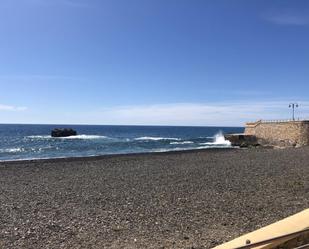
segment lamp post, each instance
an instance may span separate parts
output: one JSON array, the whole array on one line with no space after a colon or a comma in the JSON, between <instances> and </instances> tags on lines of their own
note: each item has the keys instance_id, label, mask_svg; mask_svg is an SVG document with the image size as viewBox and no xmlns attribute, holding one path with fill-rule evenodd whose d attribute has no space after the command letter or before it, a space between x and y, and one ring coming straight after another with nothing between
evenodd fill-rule
<instances>
[{"instance_id":1,"label":"lamp post","mask_svg":"<svg viewBox=\"0 0 309 249\"><path fill-rule=\"evenodd\" d=\"M290 103L289 106L289 108L292 108L292 120L295 121L295 108L298 108L299 107L298 103Z\"/></svg>"}]
</instances>

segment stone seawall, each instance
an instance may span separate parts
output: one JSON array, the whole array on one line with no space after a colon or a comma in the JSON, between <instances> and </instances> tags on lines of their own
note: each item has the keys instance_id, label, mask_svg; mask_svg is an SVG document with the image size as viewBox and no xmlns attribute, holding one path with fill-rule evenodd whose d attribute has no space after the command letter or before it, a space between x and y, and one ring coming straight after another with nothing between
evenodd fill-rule
<instances>
[{"instance_id":1,"label":"stone seawall","mask_svg":"<svg viewBox=\"0 0 309 249\"><path fill-rule=\"evenodd\" d=\"M283 146L302 146L309 145L309 121L285 121L281 122L277 121L277 122L258 121L254 123L246 123L245 134L250 135L256 136L261 144L269 144Z\"/></svg>"}]
</instances>

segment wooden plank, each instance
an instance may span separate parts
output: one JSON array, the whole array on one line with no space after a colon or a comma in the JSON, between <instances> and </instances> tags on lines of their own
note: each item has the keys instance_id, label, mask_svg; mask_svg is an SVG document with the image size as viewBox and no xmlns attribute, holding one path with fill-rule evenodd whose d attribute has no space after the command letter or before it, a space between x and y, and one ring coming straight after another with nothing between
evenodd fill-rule
<instances>
[{"instance_id":1,"label":"wooden plank","mask_svg":"<svg viewBox=\"0 0 309 249\"><path fill-rule=\"evenodd\" d=\"M213 249L233 249L242 246L246 245L246 240L250 240L251 244L277 237L292 233L309 228L309 209L305 209L305 210L301 212L291 216L272 224L250 233L246 234L231 241L218 246ZM253 248L256 249L270 249L283 243L297 236L290 237L264 245Z\"/></svg>"}]
</instances>

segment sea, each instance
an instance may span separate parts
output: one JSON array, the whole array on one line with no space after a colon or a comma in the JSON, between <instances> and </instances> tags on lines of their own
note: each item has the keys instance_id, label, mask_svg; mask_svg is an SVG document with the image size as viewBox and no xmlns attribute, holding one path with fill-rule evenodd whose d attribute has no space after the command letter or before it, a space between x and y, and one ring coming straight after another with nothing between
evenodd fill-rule
<instances>
[{"instance_id":1,"label":"sea","mask_svg":"<svg viewBox=\"0 0 309 249\"><path fill-rule=\"evenodd\" d=\"M77 157L117 154L175 151L196 149L231 148L230 142L225 140L223 134L228 133L238 133L243 132L244 127L191 127L169 126L126 126L104 125L40 125L0 124L0 161L34 159ZM62 138L53 138L50 134L53 128L72 128L76 130L79 135Z\"/></svg>"}]
</instances>

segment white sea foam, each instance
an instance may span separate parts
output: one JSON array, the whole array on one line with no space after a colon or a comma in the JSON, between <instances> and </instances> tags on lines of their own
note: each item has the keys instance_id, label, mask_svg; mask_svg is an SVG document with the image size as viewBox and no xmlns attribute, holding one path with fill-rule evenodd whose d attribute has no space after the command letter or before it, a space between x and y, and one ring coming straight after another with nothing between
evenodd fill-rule
<instances>
[{"instance_id":1,"label":"white sea foam","mask_svg":"<svg viewBox=\"0 0 309 249\"><path fill-rule=\"evenodd\" d=\"M16 148L12 148L0 149L0 153L15 153L24 151L24 148L18 147Z\"/></svg>"},{"instance_id":2,"label":"white sea foam","mask_svg":"<svg viewBox=\"0 0 309 249\"><path fill-rule=\"evenodd\" d=\"M34 135L32 136L27 136L27 138L38 139L48 139L52 137L49 135Z\"/></svg>"},{"instance_id":3,"label":"white sea foam","mask_svg":"<svg viewBox=\"0 0 309 249\"><path fill-rule=\"evenodd\" d=\"M106 136L98 135L87 135L81 134L83 135L78 135L66 137L62 137L62 139L104 139L108 138Z\"/></svg>"},{"instance_id":4,"label":"white sea foam","mask_svg":"<svg viewBox=\"0 0 309 249\"><path fill-rule=\"evenodd\" d=\"M189 141L183 141L179 142L170 142L171 145L181 145L188 144L192 144L195 142Z\"/></svg>"},{"instance_id":5,"label":"white sea foam","mask_svg":"<svg viewBox=\"0 0 309 249\"><path fill-rule=\"evenodd\" d=\"M52 137L49 135L41 135L29 136L26 138L39 139L70 139L68 140L73 139L104 139L108 138L108 137L100 135L88 135L82 134L80 135L71 136L65 137Z\"/></svg>"},{"instance_id":6,"label":"white sea foam","mask_svg":"<svg viewBox=\"0 0 309 249\"><path fill-rule=\"evenodd\" d=\"M196 150L209 149L216 149L229 148L229 146L216 145L210 144L208 145L207 145L196 147L182 147L168 148L162 149L164 148L152 150L152 152L163 152L180 151Z\"/></svg>"},{"instance_id":7,"label":"white sea foam","mask_svg":"<svg viewBox=\"0 0 309 249\"><path fill-rule=\"evenodd\" d=\"M135 138L134 140L140 141L141 139L141 141L146 140L156 141L165 140L173 140L178 141L182 139L177 138L161 137L150 137L146 136L144 137Z\"/></svg>"},{"instance_id":8,"label":"white sea foam","mask_svg":"<svg viewBox=\"0 0 309 249\"><path fill-rule=\"evenodd\" d=\"M175 148L167 148L163 149L165 148L155 149L151 151L153 152L166 152L175 151L179 151L190 150L189 148L185 148L177 147Z\"/></svg>"},{"instance_id":9,"label":"white sea foam","mask_svg":"<svg viewBox=\"0 0 309 249\"><path fill-rule=\"evenodd\" d=\"M24 147L10 148L0 149L0 153L11 153L28 152L39 152L52 149L58 150L60 148L58 147L54 147L50 145L41 147L36 147L22 148Z\"/></svg>"},{"instance_id":10,"label":"white sea foam","mask_svg":"<svg viewBox=\"0 0 309 249\"><path fill-rule=\"evenodd\" d=\"M196 150L212 148L221 148L223 147L207 146L201 146L199 147L184 147L186 148L182 147L168 148L163 149L165 148L162 148L153 150L153 152L162 152L179 151Z\"/></svg>"},{"instance_id":11,"label":"white sea foam","mask_svg":"<svg viewBox=\"0 0 309 249\"><path fill-rule=\"evenodd\" d=\"M45 146L37 148L35 147L30 149L32 150L30 151L39 152L47 150L59 150L59 147L55 147L50 145L46 146Z\"/></svg>"}]
</instances>

